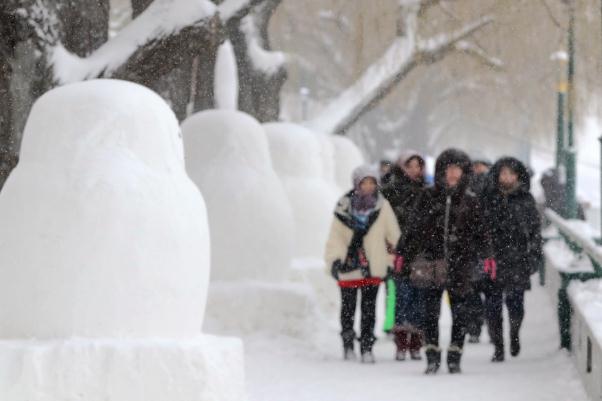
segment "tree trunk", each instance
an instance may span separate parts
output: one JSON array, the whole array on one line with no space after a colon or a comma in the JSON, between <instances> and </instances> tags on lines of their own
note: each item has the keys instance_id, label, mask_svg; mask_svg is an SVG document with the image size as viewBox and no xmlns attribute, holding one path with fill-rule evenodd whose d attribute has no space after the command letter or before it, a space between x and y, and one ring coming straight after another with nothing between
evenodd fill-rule
<instances>
[{"instance_id":1,"label":"tree trunk","mask_svg":"<svg viewBox=\"0 0 602 401\"><path fill-rule=\"evenodd\" d=\"M132 18L136 18L139 15L151 4L153 0L131 0L132 12Z\"/></svg>"},{"instance_id":2,"label":"tree trunk","mask_svg":"<svg viewBox=\"0 0 602 401\"><path fill-rule=\"evenodd\" d=\"M268 54L270 49L268 30L270 18L282 0L269 0L255 7L253 11L242 22L235 18L229 21L227 28L236 55L239 78L239 109L253 116L262 122L274 121L278 120L280 111L280 91L287 78L286 70L283 65L277 67L269 71L263 70L251 56L249 47L252 40L257 40L257 44Z\"/></svg>"},{"instance_id":3,"label":"tree trunk","mask_svg":"<svg viewBox=\"0 0 602 401\"><path fill-rule=\"evenodd\" d=\"M6 0L0 8L0 53L2 57L0 70L0 188L17 163L22 135L29 112L36 99L44 93L56 85L46 59L45 44L40 40L43 35L47 41L60 40L67 49L81 56L87 55L107 40L109 12L109 0L71 0L67 3L61 3L45 0Z\"/></svg>"}]
</instances>

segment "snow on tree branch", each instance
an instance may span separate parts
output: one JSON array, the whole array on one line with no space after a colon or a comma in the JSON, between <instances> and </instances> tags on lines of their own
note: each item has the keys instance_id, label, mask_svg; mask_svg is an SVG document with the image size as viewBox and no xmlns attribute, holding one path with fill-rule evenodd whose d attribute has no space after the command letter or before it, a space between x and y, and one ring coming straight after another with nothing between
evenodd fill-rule
<instances>
[{"instance_id":1,"label":"snow on tree branch","mask_svg":"<svg viewBox=\"0 0 602 401\"><path fill-rule=\"evenodd\" d=\"M174 52L173 48L190 47L189 51L194 52L194 42L198 47L220 26L216 6L208 0L155 0L145 11L129 24L117 35L87 57L81 58L69 52L59 43L50 45L50 61L56 81L61 84L99 77L111 77L128 78L133 73L142 78L149 73L148 68L160 66L161 71L154 71L153 75L160 75L176 65L178 60L170 60L171 56L180 52ZM164 63L152 63L152 58L164 58Z\"/></svg>"},{"instance_id":2,"label":"snow on tree branch","mask_svg":"<svg viewBox=\"0 0 602 401\"><path fill-rule=\"evenodd\" d=\"M276 74L284 65L286 61L286 57L284 53L266 49L264 41L260 34L257 24L257 17L252 14L248 14L242 21L240 27L246 38L248 56L251 61L254 68L267 74L270 75Z\"/></svg>"},{"instance_id":3,"label":"snow on tree branch","mask_svg":"<svg viewBox=\"0 0 602 401\"><path fill-rule=\"evenodd\" d=\"M504 64L502 60L496 57L490 55L480 47L473 43L466 41L459 41L454 46L456 51L469 55L475 58L479 61L492 68L496 69L500 69L504 67Z\"/></svg>"},{"instance_id":4,"label":"snow on tree branch","mask_svg":"<svg viewBox=\"0 0 602 401\"><path fill-rule=\"evenodd\" d=\"M489 16L485 16L464 26L464 27L451 33L444 33L428 39L419 41L417 45L417 51L419 52L423 62L435 62L446 55L446 53L454 47L456 43L468 37L478 30L493 22L493 18Z\"/></svg>"},{"instance_id":5,"label":"snow on tree branch","mask_svg":"<svg viewBox=\"0 0 602 401\"><path fill-rule=\"evenodd\" d=\"M339 134L344 132L361 117L392 91L401 80L418 65L433 63L440 60L455 49L456 44L493 21L492 17L484 17L468 24L458 30L451 33L438 35L427 40L415 41L416 25L411 23L416 14L405 17L411 29L405 29L403 35L396 38L386 51L383 56L366 69L360 78L347 89L323 108L319 115L306 123L311 129L331 134Z\"/></svg>"}]
</instances>

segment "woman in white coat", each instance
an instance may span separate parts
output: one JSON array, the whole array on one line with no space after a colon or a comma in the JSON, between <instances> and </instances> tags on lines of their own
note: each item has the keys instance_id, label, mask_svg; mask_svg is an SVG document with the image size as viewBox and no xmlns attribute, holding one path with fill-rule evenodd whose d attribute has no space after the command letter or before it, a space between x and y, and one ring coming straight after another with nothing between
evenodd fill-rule
<instances>
[{"instance_id":1,"label":"woman in white coat","mask_svg":"<svg viewBox=\"0 0 602 401\"><path fill-rule=\"evenodd\" d=\"M361 293L361 314L360 343L361 361L365 363L374 363L372 348L375 341L374 330L376 310L376 301L379 285L390 272L393 264L393 255L388 251L395 248L400 236L400 230L391 206L378 190L379 174L374 168L363 166L356 169L353 174L354 188L340 199L337 204L326 248L325 260L330 273L338 282L341 293L341 319L344 359L355 359L354 342L356 335L354 329L354 319L358 294Z\"/></svg>"}]
</instances>

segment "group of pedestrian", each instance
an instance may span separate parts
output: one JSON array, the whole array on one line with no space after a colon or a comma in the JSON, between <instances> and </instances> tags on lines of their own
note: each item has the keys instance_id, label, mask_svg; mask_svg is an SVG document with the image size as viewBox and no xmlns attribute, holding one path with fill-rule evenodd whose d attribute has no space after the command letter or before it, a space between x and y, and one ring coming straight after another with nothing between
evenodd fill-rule
<instances>
[{"instance_id":1,"label":"group of pedestrian","mask_svg":"<svg viewBox=\"0 0 602 401\"><path fill-rule=\"evenodd\" d=\"M519 160L509 157L498 160L493 166L485 160L471 160L467 154L457 149L447 149L436 159L434 185L426 185L426 160L417 152L405 151L382 178L378 170L365 166L355 169L353 177L354 187L338 201L326 249L326 261L331 275L337 280L341 293L341 332L344 360L356 359L354 320L358 295L360 299L361 320L359 340L361 361L368 364L375 361L372 348L376 339L374 335L378 289L384 280L393 280L395 299L395 323L392 333L396 347L395 359L401 361L409 357L414 360L422 359L420 350L424 347L427 361L426 374L435 374L441 366L441 349L439 345L439 321L442 297L446 291L452 314L451 342L447 350L446 359L449 373L460 373L465 339L468 333L471 342L477 342L485 320L494 350L492 362L502 362L505 358L502 309L505 302L509 313L510 355L517 356L520 352L520 329L524 316L524 292L530 288L530 277L538 268L542 260L540 217L530 190L530 176L528 170Z\"/></svg>"}]
</instances>

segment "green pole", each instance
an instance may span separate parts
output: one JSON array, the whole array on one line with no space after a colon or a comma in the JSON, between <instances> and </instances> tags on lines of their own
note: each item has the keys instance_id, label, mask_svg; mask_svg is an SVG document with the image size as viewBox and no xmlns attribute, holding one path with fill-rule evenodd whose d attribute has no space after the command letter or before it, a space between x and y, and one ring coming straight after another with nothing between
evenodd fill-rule
<instances>
[{"instance_id":1,"label":"green pole","mask_svg":"<svg viewBox=\"0 0 602 401\"><path fill-rule=\"evenodd\" d=\"M569 53L568 76L568 116L567 127L568 139L565 164L567 181L566 184L566 218L573 219L577 217L576 182L576 157L574 135L574 99L575 95L574 86L575 64L575 49L574 45L575 27L575 14L574 1L569 4L570 17L568 35L568 47Z\"/></svg>"},{"instance_id":2,"label":"green pole","mask_svg":"<svg viewBox=\"0 0 602 401\"><path fill-rule=\"evenodd\" d=\"M601 203L600 208L600 225L601 233L600 238L598 242L600 244L602 244L602 135L599 139L601 145L600 148L600 164L601 168L600 173L600 189L601 193L600 202Z\"/></svg>"},{"instance_id":3,"label":"green pole","mask_svg":"<svg viewBox=\"0 0 602 401\"><path fill-rule=\"evenodd\" d=\"M558 89L557 122L556 152L556 168L558 169L563 162L564 148L564 130L565 98L567 90L567 83L563 80L559 85Z\"/></svg>"}]
</instances>

